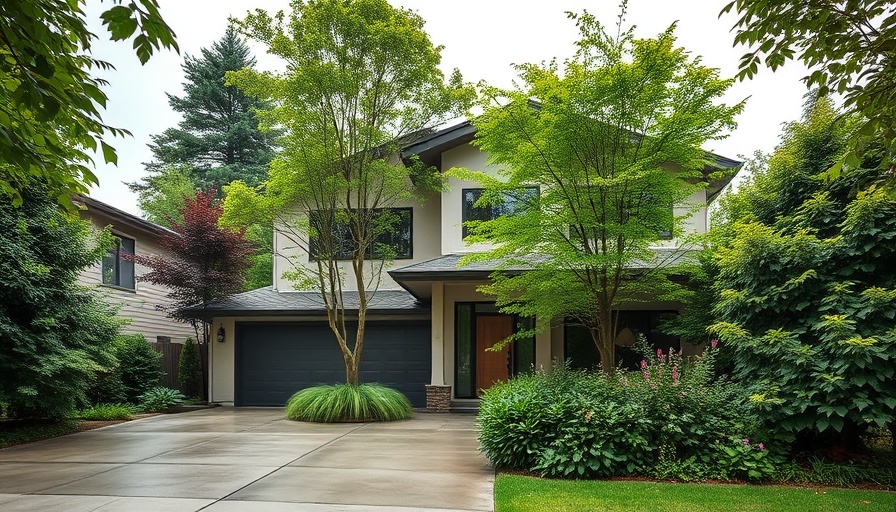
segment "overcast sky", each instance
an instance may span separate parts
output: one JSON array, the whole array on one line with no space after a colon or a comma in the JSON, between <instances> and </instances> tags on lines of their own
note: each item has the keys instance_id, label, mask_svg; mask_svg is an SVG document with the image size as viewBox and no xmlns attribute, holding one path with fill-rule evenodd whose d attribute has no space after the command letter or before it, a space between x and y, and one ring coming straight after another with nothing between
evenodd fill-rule
<instances>
[{"instance_id":1,"label":"overcast sky","mask_svg":"<svg viewBox=\"0 0 896 512\"><path fill-rule=\"evenodd\" d=\"M130 130L134 137L109 139L119 154L118 166L102 165L102 158L96 158L100 186L92 190L91 196L130 212L139 213L135 197L122 182L139 180L152 154L147 147L150 137L178 124L180 116L169 109L165 92L181 96L183 76L181 66L183 55L196 55L224 34L229 16L241 17L250 9L261 8L272 12L288 8L289 0L160 0L162 15L176 33L182 54L166 51L155 54L147 65L141 66L128 43L110 43L97 17L110 3L89 0L88 13L93 31L101 37L94 45L94 56L112 63L118 70L101 75L111 83L106 90L110 100L103 119L108 125ZM389 0L394 5L417 10L426 22L425 28L434 44L444 46L442 68L447 73L458 67L468 81L484 80L496 85L509 86L514 74L510 64L570 57L577 32L573 22L566 17L565 12L587 10L597 15L605 25L615 26L619 0L451 0ZM792 62L775 72L763 68L755 79L734 84L725 100L733 103L749 97L744 113L738 118L738 127L726 140L710 142L704 149L732 158L751 155L756 150L770 151L777 144L782 124L799 118L805 88L800 79L807 74L799 64ZM733 76L744 47L732 47L734 15L717 16L727 0L680 0L672 2L649 0L631 0L626 25L636 25L637 37L653 37L677 21L678 44L703 59L704 64L720 69L724 77ZM282 69L279 59L264 54L264 47L252 44L261 69L276 71Z\"/></svg>"}]
</instances>

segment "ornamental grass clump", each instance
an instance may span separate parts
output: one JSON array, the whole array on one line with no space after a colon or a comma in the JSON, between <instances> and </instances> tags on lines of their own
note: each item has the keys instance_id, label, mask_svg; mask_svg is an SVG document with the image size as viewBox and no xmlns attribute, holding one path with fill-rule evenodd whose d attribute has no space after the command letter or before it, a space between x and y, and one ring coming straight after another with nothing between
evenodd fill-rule
<instances>
[{"instance_id":1,"label":"ornamental grass clump","mask_svg":"<svg viewBox=\"0 0 896 512\"><path fill-rule=\"evenodd\" d=\"M712 368L716 347L710 347L703 356L689 359L674 351L660 351L645 357L637 370L627 371L620 369L611 374L572 371L563 366L514 379L486 390L481 400L479 418L481 449L496 467L536 472L549 477L583 478L634 475L696 480L710 478L763 480L773 475L777 459L774 451L768 449L764 434L759 430L755 407L742 387L729 381L714 379ZM756 443L745 445L742 439L756 439Z\"/></svg>"},{"instance_id":2,"label":"ornamental grass clump","mask_svg":"<svg viewBox=\"0 0 896 512\"><path fill-rule=\"evenodd\" d=\"M411 418L412 406L408 399L399 391L376 384L363 384L357 385L338 384L334 385L320 385L299 391L288 400L286 407L286 418L292 420L324 423L345 422L394 421Z\"/></svg>"}]
</instances>

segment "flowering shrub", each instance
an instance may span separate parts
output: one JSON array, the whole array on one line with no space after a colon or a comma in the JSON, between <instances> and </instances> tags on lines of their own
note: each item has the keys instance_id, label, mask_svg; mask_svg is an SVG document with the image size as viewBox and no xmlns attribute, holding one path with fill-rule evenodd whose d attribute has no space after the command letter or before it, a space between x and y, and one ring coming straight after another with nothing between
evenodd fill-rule
<instances>
[{"instance_id":1,"label":"flowering shrub","mask_svg":"<svg viewBox=\"0 0 896 512\"><path fill-rule=\"evenodd\" d=\"M726 479L743 479L754 480L767 479L777 475L779 464L784 462L783 457L773 457L761 442L754 445L746 438L738 439L737 438L716 442L715 447L717 454L715 464L719 477Z\"/></svg>"},{"instance_id":2,"label":"flowering shrub","mask_svg":"<svg viewBox=\"0 0 896 512\"><path fill-rule=\"evenodd\" d=\"M527 470L554 477L589 477L639 474L687 479L700 478L736 478L759 479L768 477L774 468L766 445L740 445L749 449L728 453L732 440L760 436L754 403L742 387L727 380L714 380L712 366L716 349L712 345L703 356L688 359L673 351L660 351L644 359L637 371L618 371L611 375L572 371L561 365L551 371L522 376L488 389L481 399L479 418L481 448L495 466Z\"/></svg>"}]
</instances>

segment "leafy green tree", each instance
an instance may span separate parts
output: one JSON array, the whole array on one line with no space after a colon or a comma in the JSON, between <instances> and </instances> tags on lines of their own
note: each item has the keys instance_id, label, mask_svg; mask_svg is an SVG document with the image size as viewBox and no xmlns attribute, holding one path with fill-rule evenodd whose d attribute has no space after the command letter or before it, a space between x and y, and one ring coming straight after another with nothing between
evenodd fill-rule
<instances>
[{"instance_id":1,"label":"leafy green tree","mask_svg":"<svg viewBox=\"0 0 896 512\"><path fill-rule=\"evenodd\" d=\"M182 222L183 218L181 213L188 198L194 195L196 188L189 174L180 167L171 165L162 169L157 173L143 177L145 186L138 189L138 205L147 220L169 228Z\"/></svg>"},{"instance_id":2,"label":"leafy green tree","mask_svg":"<svg viewBox=\"0 0 896 512\"><path fill-rule=\"evenodd\" d=\"M202 383L202 373L200 357L197 346L193 338L187 338L184 343L180 355L178 363L178 379L179 389L186 397L195 398L201 397L203 388Z\"/></svg>"},{"instance_id":3,"label":"leafy green tree","mask_svg":"<svg viewBox=\"0 0 896 512\"><path fill-rule=\"evenodd\" d=\"M33 416L62 416L86 401L85 392L96 374L115 366L112 343L119 327L114 310L102 301L96 292L78 285L77 278L83 269L98 262L112 243L111 235L105 231L97 238L91 237L89 224L65 213L45 189L33 187L19 190L23 203L17 208L8 201L0 201L0 290L0 402L7 403L13 414Z\"/></svg>"},{"instance_id":4,"label":"leafy green tree","mask_svg":"<svg viewBox=\"0 0 896 512\"><path fill-rule=\"evenodd\" d=\"M736 376L754 385L754 401L763 406L767 422L780 432L793 435L806 446L860 446L860 435L871 425L884 427L896 419L896 331L893 327L896 308L896 203L883 187L868 186L880 177L879 161L869 160L860 168L846 167L840 179L826 180L823 173L848 150L848 136L858 119L841 120L828 100L812 101L803 120L787 126L783 141L754 180L723 201L721 220L722 235L717 238L715 261L718 266L716 313L720 320L712 328L734 352Z\"/></svg>"},{"instance_id":5,"label":"leafy green tree","mask_svg":"<svg viewBox=\"0 0 896 512\"><path fill-rule=\"evenodd\" d=\"M412 180L433 172L418 165L405 166L392 157L406 136L460 114L470 93L456 70L447 84L439 68L440 48L433 45L423 29L424 21L412 11L392 8L385 0L324 0L313 2L294 1L289 16L281 12L273 17L262 9L235 23L240 31L268 46L270 53L283 58L289 71L284 74L263 74L248 69L228 74L228 80L250 94L265 95L275 106L263 115L266 122L286 128L281 152L273 161L263 197L249 185L237 182L229 187L225 203L224 223L248 225L262 218L272 221L299 250L314 255L310 264L293 257L293 270L289 275L300 288L319 290L325 303L328 321L344 358L347 384L358 384L369 295L377 289L383 267L395 252L395 246L382 238L402 220L386 210L414 193ZM357 331L350 338L346 321L356 313L345 309L344 292L350 289L361 290L357 314Z\"/></svg>"},{"instance_id":6,"label":"leafy green tree","mask_svg":"<svg viewBox=\"0 0 896 512\"><path fill-rule=\"evenodd\" d=\"M805 80L808 88L818 90L823 97L830 90L844 95L847 112L860 113L863 118L848 150L834 169L836 175L844 161L854 168L860 166L860 159L867 150L878 151L882 146L885 156L880 163L892 173L896 170L896 43L896 6L888 0L854 0L846 2L827 0L809 2L798 0L733 0L724 7L723 13L735 10L740 17L733 28L737 31L734 42L751 48L741 59L739 76L743 78L755 76L761 63L774 70L796 57L810 69L811 73Z\"/></svg>"},{"instance_id":7,"label":"leafy green tree","mask_svg":"<svg viewBox=\"0 0 896 512\"><path fill-rule=\"evenodd\" d=\"M699 147L708 140L721 138L743 105L728 106L717 102L733 81L720 79L716 70L705 67L674 44L674 25L654 39L635 39L631 29L612 37L592 14L571 15L581 33L577 52L561 69L557 63L518 65L519 85L514 91L485 87L482 106L484 113L472 121L478 131L474 141L500 169L497 176L456 169L452 176L479 181L486 188L478 206L505 205L509 195L519 207L513 213L482 222L468 222L469 242L492 242L494 249L468 256L465 261L487 260L499 263L492 282L479 290L495 297L502 311L540 319L567 318L589 329L605 372L615 369L616 311L626 304L654 299L673 300L683 291L667 277L664 269L677 255L661 256L650 248L660 242L661 234L680 235L682 216L673 214L673 205L681 205L709 179L707 155ZM527 272L503 272L508 268L523 266ZM523 192L540 184L540 195ZM532 332L522 331L517 336L531 336Z\"/></svg>"},{"instance_id":8,"label":"leafy green tree","mask_svg":"<svg viewBox=\"0 0 896 512\"><path fill-rule=\"evenodd\" d=\"M101 148L106 163L116 163L116 152L105 140L105 136L128 134L126 130L109 127L103 122L98 108L106 106L107 97L101 88L106 82L92 75L93 70L112 69L112 64L90 57L91 42L97 37L89 31L83 10L84 0L5 0L0 5L0 87L4 92L0 97L0 193L20 206L23 199L22 190L33 186L44 186L61 203L73 209L70 197L74 193L86 193L89 186L97 184L97 178L91 169L89 151ZM122 0L112 0L115 5L101 15L113 41L127 40L135 34L133 45L140 61L144 64L154 51L162 47L177 49L173 33L160 16L157 0L139 0L123 5Z\"/></svg>"}]
</instances>

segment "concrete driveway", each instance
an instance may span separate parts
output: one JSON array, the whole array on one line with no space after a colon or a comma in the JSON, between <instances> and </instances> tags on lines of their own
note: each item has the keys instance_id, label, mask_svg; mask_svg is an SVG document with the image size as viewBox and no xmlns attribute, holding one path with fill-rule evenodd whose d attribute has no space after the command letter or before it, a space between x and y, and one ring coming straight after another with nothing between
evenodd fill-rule
<instances>
[{"instance_id":1,"label":"concrete driveway","mask_svg":"<svg viewBox=\"0 0 896 512\"><path fill-rule=\"evenodd\" d=\"M0 511L62 511L68 512L125 510L130 511L316 511L379 512L387 510L410 511L493 511L493 470L478 450L473 415L417 414L413 420L391 423L321 425L284 421L281 409L246 409L218 408L179 414L157 416L59 438L0 450Z\"/></svg>"}]
</instances>

